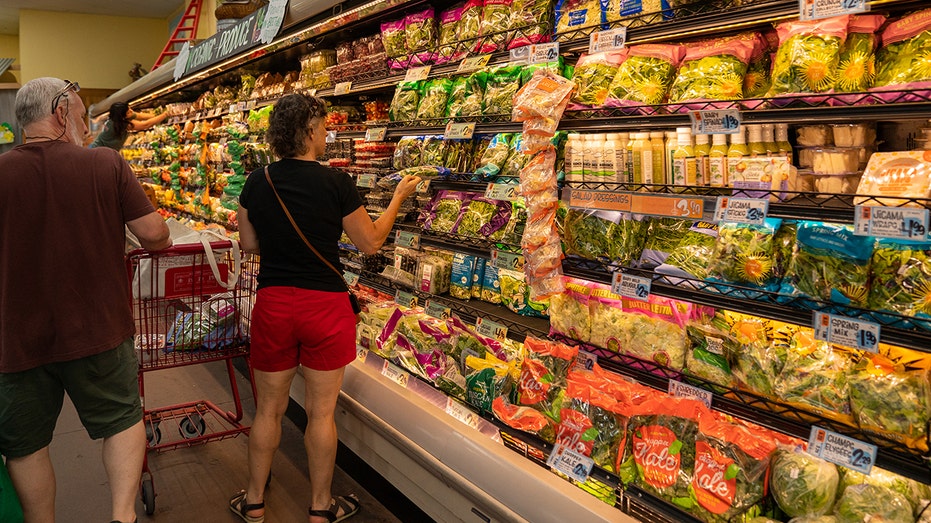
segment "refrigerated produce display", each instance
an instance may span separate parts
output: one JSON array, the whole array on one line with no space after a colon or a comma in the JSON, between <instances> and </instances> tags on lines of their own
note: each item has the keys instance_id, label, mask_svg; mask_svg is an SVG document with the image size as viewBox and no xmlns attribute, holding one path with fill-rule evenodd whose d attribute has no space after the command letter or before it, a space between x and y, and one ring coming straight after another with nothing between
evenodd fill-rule
<instances>
[{"instance_id":1,"label":"refrigerated produce display","mask_svg":"<svg viewBox=\"0 0 931 523\"><path fill-rule=\"evenodd\" d=\"M367 304L358 327L359 358L348 368L338 416L343 442L437 520L626 520L678 522L931 521L930 421L931 413L931 12L923 1L885 0L858 3L860 12L830 12L829 3L768 0L602 2L519 0L470 0L465 3L377 0L323 12L308 2L292 1L281 33L273 40L174 80L169 63L90 109L95 116L119 100L170 111L169 124L135 135L122 153L169 213L235 230L238 193L248 173L273 160L261 137L276 99L293 91L320 95L329 103L327 162L354 175L369 214L377 217L403 174L417 174L425 181L402 210L392 242L376 255L362 255L345 236L339 245L347 278Z\"/></svg>"}]
</instances>

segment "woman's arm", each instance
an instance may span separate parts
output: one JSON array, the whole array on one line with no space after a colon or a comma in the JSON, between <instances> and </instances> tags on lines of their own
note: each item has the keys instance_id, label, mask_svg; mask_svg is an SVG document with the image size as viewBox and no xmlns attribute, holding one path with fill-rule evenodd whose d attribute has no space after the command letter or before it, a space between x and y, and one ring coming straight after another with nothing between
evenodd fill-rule
<instances>
[{"instance_id":1,"label":"woman's arm","mask_svg":"<svg viewBox=\"0 0 931 523\"><path fill-rule=\"evenodd\" d=\"M146 130L160 123L165 120L168 116L167 111L160 114L144 120L137 120L133 119L131 122L132 128L135 131L141 131ZM141 115L138 112L137 117Z\"/></svg>"},{"instance_id":2,"label":"woman's arm","mask_svg":"<svg viewBox=\"0 0 931 523\"><path fill-rule=\"evenodd\" d=\"M373 222L364 207L360 207L342 219L343 228L356 247L365 254L375 254L385 242L395 222L400 205L414 192L421 179L415 176L405 176L399 183L387 208L378 219Z\"/></svg>"},{"instance_id":3,"label":"woman's arm","mask_svg":"<svg viewBox=\"0 0 931 523\"><path fill-rule=\"evenodd\" d=\"M259 249L259 244L255 229L249 220L247 209L240 205L237 212L237 219L239 230L240 246L245 252L253 254L260 254Z\"/></svg>"}]
</instances>

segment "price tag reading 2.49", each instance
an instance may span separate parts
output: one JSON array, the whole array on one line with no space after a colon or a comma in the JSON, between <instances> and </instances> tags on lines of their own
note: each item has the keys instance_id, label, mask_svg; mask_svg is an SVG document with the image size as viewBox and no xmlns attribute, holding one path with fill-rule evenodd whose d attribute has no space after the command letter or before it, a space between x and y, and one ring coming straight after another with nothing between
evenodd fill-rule
<instances>
[{"instance_id":1,"label":"price tag reading 2.49","mask_svg":"<svg viewBox=\"0 0 931 523\"><path fill-rule=\"evenodd\" d=\"M637 276L620 272L614 272L612 279L612 292L618 295L642 301L648 301L651 289L651 279Z\"/></svg>"}]
</instances>

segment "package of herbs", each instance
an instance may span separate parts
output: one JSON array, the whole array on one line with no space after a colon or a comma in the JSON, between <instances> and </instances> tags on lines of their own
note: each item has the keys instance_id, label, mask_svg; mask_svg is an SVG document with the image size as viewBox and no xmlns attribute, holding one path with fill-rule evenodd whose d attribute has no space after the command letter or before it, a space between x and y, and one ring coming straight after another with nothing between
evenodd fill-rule
<instances>
[{"instance_id":1,"label":"package of herbs","mask_svg":"<svg viewBox=\"0 0 931 523\"><path fill-rule=\"evenodd\" d=\"M444 166L446 162L446 151L447 145L442 135L431 135L424 137L422 144L422 154L421 159L422 165L435 166Z\"/></svg>"},{"instance_id":2,"label":"package of herbs","mask_svg":"<svg viewBox=\"0 0 931 523\"><path fill-rule=\"evenodd\" d=\"M475 174L479 176L484 180L493 179L500 172L509 153L510 149L510 145L513 135L508 133L501 133L494 136L488 146L483 153L479 163L479 167L475 170Z\"/></svg>"},{"instance_id":3,"label":"package of herbs","mask_svg":"<svg viewBox=\"0 0 931 523\"><path fill-rule=\"evenodd\" d=\"M740 520L762 504L766 495L766 478L769 472L771 457L777 448L774 440L761 431L754 431L747 427L708 417L701 420L699 433L695 443L695 464L690 493L691 504L686 510L706 523L727 523Z\"/></svg>"},{"instance_id":4,"label":"package of herbs","mask_svg":"<svg viewBox=\"0 0 931 523\"><path fill-rule=\"evenodd\" d=\"M467 193L456 191L441 190L436 195L427 212L427 217L423 226L424 230L443 233L452 233L458 225L461 212L463 206L471 196Z\"/></svg>"},{"instance_id":5,"label":"package of herbs","mask_svg":"<svg viewBox=\"0 0 931 523\"><path fill-rule=\"evenodd\" d=\"M676 249L693 225L693 221L684 219L655 217L648 220L644 245L639 260L639 267L652 269L664 263L671 252Z\"/></svg>"},{"instance_id":6,"label":"package of herbs","mask_svg":"<svg viewBox=\"0 0 931 523\"><path fill-rule=\"evenodd\" d=\"M588 259L612 261L627 267L640 256L639 250L642 245L646 227L643 221L635 219L633 215L612 211L594 211L586 209L569 208L563 224L563 238L566 254L575 255Z\"/></svg>"},{"instance_id":7,"label":"package of herbs","mask_svg":"<svg viewBox=\"0 0 931 523\"><path fill-rule=\"evenodd\" d=\"M781 23L777 28L780 44L774 60L771 78L772 83L767 97L799 93L819 93L827 91L833 87L842 46L846 38L849 16L846 15L811 21L797 21Z\"/></svg>"},{"instance_id":8,"label":"package of herbs","mask_svg":"<svg viewBox=\"0 0 931 523\"><path fill-rule=\"evenodd\" d=\"M851 16L848 26L848 34L841 51L834 84L834 92L865 92L871 87L876 71L875 54L879 41L878 30L886 20L885 15L857 15Z\"/></svg>"},{"instance_id":9,"label":"package of herbs","mask_svg":"<svg viewBox=\"0 0 931 523\"><path fill-rule=\"evenodd\" d=\"M552 30L552 18L553 12L551 0L513 0L507 26L513 30L507 48L512 49L532 44L550 41Z\"/></svg>"},{"instance_id":10,"label":"package of herbs","mask_svg":"<svg viewBox=\"0 0 931 523\"><path fill-rule=\"evenodd\" d=\"M739 350L740 344L731 334L705 321L693 321L686 326L686 334L688 342L684 370L685 374L725 388L732 388L737 385L727 358L727 354L734 353ZM719 392L724 390L711 387Z\"/></svg>"},{"instance_id":11,"label":"package of herbs","mask_svg":"<svg viewBox=\"0 0 931 523\"><path fill-rule=\"evenodd\" d=\"M703 41L687 45L684 58L670 89L669 103L691 101L714 100L733 100L743 98L743 87L746 70L756 42L753 34L720 39Z\"/></svg>"},{"instance_id":12,"label":"package of herbs","mask_svg":"<svg viewBox=\"0 0 931 523\"><path fill-rule=\"evenodd\" d=\"M486 86L483 99L484 115L506 115L510 116L512 108L512 101L520 86L520 80L521 66L505 66L494 69L490 74Z\"/></svg>"},{"instance_id":13,"label":"package of herbs","mask_svg":"<svg viewBox=\"0 0 931 523\"><path fill-rule=\"evenodd\" d=\"M690 491L695 465L695 445L699 430L699 420L711 414L699 401L683 398L667 397L650 399L639 405L632 407L625 463L636 469L634 484L646 491L683 508L691 505Z\"/></svg>"},{"instance_id":14,"label":"package of herbs","mask_svg":"<svg viewBox=\"0 0 931 523\"><path fill-rule=\"evenodd\" d=\"M605 470L614 473L618 464L621 440L626 436L629 418L622 414L616 400L590 383L579 379L573 379L571 374L566 389L566 394L560 414L560 421L556 428L556 444L561 444L584 456L591 457L595 464Z\"/></svg>"},{"instance_id":15,"label":"package of herbs","mask_svg":"<svg viewBox=\"0 0 931 523\"><path fill-rule=\"evenodd\" d=\"M599 107L603 105L607 97L609 88L626 56L626 48L619 51L602 52L593 54L586 54L579 58L574 71L572 79L578 87L571 99L572 104L584 107Z\"/></svg>"},{"instance_id":16,"label":"package of herbs","mask_svg":"<svg viewBox=\"0 0 931 523\"><path fill-rule=\"evenodd\" d=\"M866 357L857 365L857 371L848 377L851 408L854 417L862 431L905 443L910 448L927 451L927 428L931 413L931 388L927 369L905 369L875 354L872 358Z\"/></svg>"},{"instance_id":17,"label":"package of herbs","mask_svg":"<svg viewBox=\"0 0 931 523\"><path fill-rule=\"evenodd\" d=\"M931 243L908 242L889 239L882 239L877 242L871 260L871 266L868 304L870 309L880 311L890 311L898 314L926 319L931 318ZM922 327L929 328L926 323Z\"/></svg>"},{"instance_id":18,"label":"package of herbs","mask_svg":"<svg viewBox=\"0 0 931 523\"><path fill-rule=\"evenodd\" d=\"M671 276L701 280L708 277L708 269L718 234L718 225L710 222L698 221L692 224L672 250L668 254L662 264L656 267L655 272ZM685 282L675 282L680 285Z\"/></svg>"},{"instance_id":19,"label":"package of herbs","mask_svg":"<svg viewBox=\"0 0 931 523\"><path fill-rule=\"evenodd\" d=\"M428 8L422 11L405 16L405 34L407 50L411 55L411 66L427 65L432 63L437 40L435 13L433 8Z\"/></svg>"},{"instance_id":20,"label":"package of herbs","mask_svg":"<svg viewBox=\"0 0 931 523\"><path fill-rule=\"evenodd\" d=\"M830 512L836 495L839 482L839 474L836 466L812 455L799 448L780 448L776 452L773 459L770 486L774 497L780 508L790 517L819 516Z\"/></svg>"},{"instance_id":21,"label":"package of herbs","mask_svg":"<svg viewBox=\"0 0 931 523\"><path fill-rule=\"evenodd\" d=\"M807 297L824 302L831 302L858 307L863 306L867 301L870 270L869 263L875 241L871 236L854 235L854 227L850 225L808 221L798 223L796 241L797 248L790 261L780 289L781 294Z\"/></svg>"},{"instance_id":22,"label":"package of herbs","mask_svg":"<svg viewBox=\"0 0 931 523\"><path fill-rule=\"evenodd\" d=\"M401 82L396 89L389 110L389 117L391 121L412 121L416 119L418 109L423 85L421 81L413 82Z\"/></svg>"},{"instance_id":23,"label":"package of herbs","mask_svg":"<svg viewBox=\"0 0 931 523\"><path fill-rule=\"evenodd\" d=\"M602 0L557 0L555 5L556 21L555 31L557 38L562 41L573 40L590 35L594 31L600 30L601 25L604 21L604 6Z\"/></svg>"},{"instance_id":24,"label":"package of herbs","mask_svg":"<svg viewBox=\"0 0 931 523\"><path fill-rule=\"evenodd\" d=\"M487 79L487 73L480 71L468 76L464 76L454 77L448 101L447 113L449 117L473 117L482 115L484 92Z\"/></svg>"},{"instance_id":25,"label":"package of herbs","mask_svg":"<svg viewBox=\"0 0 931 523\"><path fill-rule=\"evenodd\" d=\"M718 236L709 267L709 274L712 278L736 284L763 287L772 286L778 283L773 276L774 252L774 236L781 223L779 219L767 218L763 224L750 224L726 222L719 225Z\"/></svg>"},{"instance_id":26,"label":"package of herbs","mask_svg":"<svg viewBox=\"0 0 931 523\"><path fill-rule=\"evenodd\" d=\"M393 168L399 170L419 165L421 164L421 153L422 137L416 136L404 136L398 142L395 149L393 159Z\"/></svg>"},{"instance_id":27,"label":"package of herbs","mask_svg":"<svg viewBox=\"0 0 931 523\"><path fill-rule=\"evenodd\" d=\"M547 317L549 303L537 301L531 298L531 290L526 282L526 278L523 272L506 269L498 269L498 277L501 293L501 303L513 312L523 316L536 317Z\"/></svg>"},{"instance_id":28,"label":"package of herbs","mask_svg":"<svg viewBox=\"0 0 931 523\"><path fill-rule=\"evenodd\" d=\"M678 45L658 44L644 44L629 48L627 58L620 66L617 74L610 84L606 106L617 107L635 105L655 105L663 103L674 78L678 66L684 53L684 48Z\"/></svg>"},{"instance_id":29,"label":"package of herbs","mask_svg":"<svg viewBox=\"0 0 931 523\"><path fill-rule=\"evenodd\" d=\"M438 78L427 81L423 87L416 116L418 120L443 119L446 115L447 105L450 91L452 87L452 81L448 78Z\"/></svg>"},{"instance_id":30,"label":"package of herbs","mask_svg":"<svg viewBox=\"0 0 931 523\"><path fill-rule=\"evenodd\" d=\"M436 64L442 64L451 61L459 61L465 54L464 50L460 48L457 44L459 38L458 33L460 29L460 22L462 17L463 7L459 6L443 11L440 15L440 23L438 49L436 59Z\"/></svg>"},{"instance_id":31,"label":"package of herbs","mask_svg":"<svg viewBox=\"0 0 931 523\"><path fill-rule=\"evenodd\" d=\"M511 208L510 202L485 198L484 196L474 195L463 209L456 233L461 236L487 238L491 233L505 226L510 216Z\"/></svg>"},{"instance_id":32,"label":"package of herbs","mask_svg":"<svg viewBox=\"0 0 931 523\"><path fill-rule=\"evenodd\" d=\"M906 16L889 24L882 32L882 47L877 54L876 65L876 76L872 86L876 89L900 89L927 86L926 82L931 82L931 20L931 10L926 9ZM920 84L916 86L909 86L909 84Z\"/></svg>"},{"instance_id":33,"label":"package of herbs","mask_svg":"<svg viewBox=\"0 0 931 523\"><path fill-rule=\"evenodd\" d=\"M566 290L562 293L550 297L550 333L564 336L584 342L588 342L591 336L592 324L592 318L589 306L589 299L592 289L585 281L568 278L566 282Z\"/></svg>"},{"instance_id":34,"label":"package of herbs","mask_svg":"<svg viewBox=\"0 0 931 523\"><path fill-rule=\"evenodd\" d=\"M405 19L382 23L380 27L382 39L386 54L391 58L401 57L407 54L408 50L405 29Z\"/></svg>"},{"instance_id":35,"label":"package of herbs","mask_svg":"<svg viewBox=\"0 0 931 523\"><path fill-rule=\"evenodd\" d=\"M474 53L489 53L505 49L507 43L510 39L508 30L512 7L512 0L484 0L481 26L480 30L482 37L473 49Z\"/></svg>"},{"instance_id":36,"label":"package of herbs","mask_svg":"<svg viewBox=\"0 0 931 523\"><path fill-rule=\"evenodd\" d=\"M814 340L811 330L799 332L794 338L787 355L786 361L775 388L776 396L782 401L800 405L821 415L835 418L848 419L850 414L849 389L846 376L852 371L854 365L852 355L844 350L833 347L828 343Z\"/></svg>"}]
</instances>

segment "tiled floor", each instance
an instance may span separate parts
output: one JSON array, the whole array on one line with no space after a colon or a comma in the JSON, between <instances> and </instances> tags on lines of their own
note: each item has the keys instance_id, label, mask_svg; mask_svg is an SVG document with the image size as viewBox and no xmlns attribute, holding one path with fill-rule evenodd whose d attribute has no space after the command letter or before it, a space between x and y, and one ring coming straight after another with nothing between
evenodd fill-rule
<instances>
[{"instance_id":1,"label":"tiled floor","mask_svg":"<svg viewBox=\"0 0 931 523\"><path fill-rule=\"evenodd\" d=\"M138 522L178 523L197 522L233 523L240 520L228 511L227 502L232 494L245 486L247 477L246 456L247 440L245 435L231 439L149 455L156 496L154 516L145 516L141 500L137 504ZM100 458L101 442L89 440L70 402L66 403L50 449L57 476L57 511L59 523L110 522L108 485ZM287 418L284 424L281 448L273 465L271 484L266 496L266 521L287 523L306 521L308 483L302 431ZM145 373L146 401L149 408L202 399L208 399L227 409L234 409L225 364L218 362ZM333 487L334 494L356 492L362 502L362 510L351 522L399 522L397 518L342 470L337 469ZM249 383L236 371L245 409L247 425L254 410ZM166 430L177 430L177 425Z\"/></svg>"}]
</instances>

